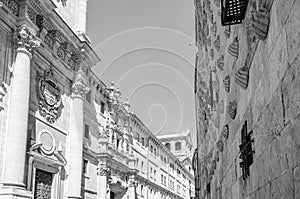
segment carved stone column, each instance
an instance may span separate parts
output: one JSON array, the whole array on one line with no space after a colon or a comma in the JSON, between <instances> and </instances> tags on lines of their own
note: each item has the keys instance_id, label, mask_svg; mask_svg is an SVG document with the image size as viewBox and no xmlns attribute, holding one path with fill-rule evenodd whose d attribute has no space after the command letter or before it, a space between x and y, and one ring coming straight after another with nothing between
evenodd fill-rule
<instances>
[{"instance_id":1,"label":"carved stone column","mask_svg":"<svg viewBox=\"0 0 300 199\"><path fill-rule=\"evenodd\" d=\"M33 49L39 46L40 42L37 38L30 33L26 25L21 26L17 35L17 47L16 56L13 73L13 78L10 91L10 100L8 110L8 119L6 140L5 145L3 181L1 183L3 186L0 192L0 198L4 197L7 198L13 197L16 189L25 189L24 180L27 137L28 113L29 109L30 87L30 61L32 57L32 53ZM4 187L12 187L12 193L3 193Z\"/></svg>"},{"instance_id":2,"label":"carved stone column","mask_svg":"<svg viewBox=\"0 0 300 199\"><path fill-rule=\"evenodd\" d=\"M110 198L109 191L108 192L109 186L108 179L110 175L110 170L107 166L106 164L102 165L100 163L99 169L98 178L98 190L97 199L108 199Z\"/></svg>"},{"instance_id":3,"label":"carved stone column","mask_svg":"<svg viewBox=\"0 0 300 199\"><path fill-rule=\"evenodd\" d=\"M129 184L127 193L129 197L129 199L136 199L136 187L135 174L136 173L132 172L129 177Z\"/></svg>"},{"instance_id":4,"label":"carved stone column","mask_svg":"<svg viewBox=\"0 0 300 199\"><path fill-rule=\"evenodd\" d=\"M89 88L86 82L87 82L85 74L80 70L75 74L75 76L72 87L72 98L70 114L70 123L68 139L68 181L67 198L71 198L73 199L77 198L81 198L81 185L82 175L83 155L82 157L83 151L83 140L84 132L83 134L84 129L83 124L83 100L85 96L88 92Z\"/></svg>"}]
</instances>

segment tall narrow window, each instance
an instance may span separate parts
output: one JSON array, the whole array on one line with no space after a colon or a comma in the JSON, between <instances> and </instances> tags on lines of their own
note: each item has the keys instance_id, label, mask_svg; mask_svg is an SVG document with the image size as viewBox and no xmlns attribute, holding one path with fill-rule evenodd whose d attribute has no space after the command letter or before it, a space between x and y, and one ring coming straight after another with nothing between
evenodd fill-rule
<instances>
[{"instance_id":1,"label":"tall narrow window","mask_svg":"<svg viewBox=\"0 0 300 199\"><path fill-rule=\"evenodd\" d=\"M83 173L86 175L88 175L88 160L84 159L83 164Z\"/></svg>"},{"instance_id":2,"label":"tall narrow window","mask_svg":"<svg viewBox=\"0 0 300 199\"><path fill-rule=\"evenodd\" d=\"M89 129L89 125L85 124L84 135L85 138L89 139L90 135Z\"/></svg>"},{"instance_id":3,"label":"tall narrow window","mask_svg":"<svg viewBox=\"0 0 300 199\"><path fill-rule=\"evenodd\" d=\"M166 143L165 145L168 150L170 150L171 149L170 144L171 143Z\"/></svg>"},{"instance_id":4,"label":"tall narrow window","mask_svg":"<svg viewBox=\"0 0 300 199\"><path fill-rule=\"evenodd\" d=\"M176 151L181 150L181 142L176 142L175 147L175 149Z\"/></svg>"},{"instance_id":5,"label":"tall narrow window","mask_svg":"<svg viewBox=\"0 0 300 199\"><path fill-rule=\"evenodd\" d=\"M241 145L239 145L240 150L240 154L239 158L243 161L240 162L240 166L242 169L242 174L244 179L245 179L250 176L250 166L252 165L253 161L253 155L254 151L252 149L252 144L254 141L254 139L251 139L251 136L252 132L251 130L248 134L247 127L247 122L244 123L241 133Z\"/></svg>"},{"instance_id":6,"label":"tall narrow window","mask_svg":"<svg viewBox=\"0 0 300 199\"><path fill-rule=\"evenodd\" d=\"M103 115L105 111L105 103L102 101L101 100L100 107L100 111Z\"/></svg>"}]
</instances>

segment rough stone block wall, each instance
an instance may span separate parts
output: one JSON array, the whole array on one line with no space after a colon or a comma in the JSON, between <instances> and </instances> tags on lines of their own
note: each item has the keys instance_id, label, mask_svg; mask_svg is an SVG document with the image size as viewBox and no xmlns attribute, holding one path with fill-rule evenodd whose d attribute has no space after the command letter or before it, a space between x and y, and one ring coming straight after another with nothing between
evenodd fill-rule
<instances>
[{"instance_id":1,"label":"rough stone block wall","mask_svg":"<svg viewBox=\"0 0 300 199\"><path fill-rule=\"evenodd\" d=\"M221 135L222 126L227 123L229 127L229 139L222 139L224 144L223 152L220 152L220 158L212 175L201 173L201 198L226 199L238 199L242 198L251 199L300 199L300 70L300 1L296 0L264 0L257 0L257 4L266 4L270 11L270 21L268 35L264 41L259 41L255 51L249 74L249 87L245 90L235 83L234 76L238 69L242 67L248 53L247 48L247 35L244 24L231 26L231 35L229 40L221 39L221 49L220 53L225 52L234 35L239 36L239 57L235 63L225 54L224 71L218 71L221 78L225 71L231 78L230 93L225 93L220 89L220 97L225 103L225 114L220 116L220 127L210 127L206 134L200 131L201 143L198 143L201 164L209 170L212 161L215 156L209 159L209 151L216 151L216 145L206 143L215 143ZM241 162L239 146L241 142L241 130L246 120L248 131L253 131L252 137L254 141L252 147L255 152L253 163L250 167L250 176L244 180L242 176L242 171L239 164ZM226 113L226 103L232 100L237 100L237 115L235 119L230 119ZM224 27L218 24L218 33L223 32ZM210 63L207 55L203 55L204 62ZM213 111L209 124L211 125L215 113ZM209 182L210 191L206 186ZM217 136L210 136L216 132ZM217 16L216 21L221 20ZM223 81L219 87L223 87Z\"/></svg>"}]
</instances>

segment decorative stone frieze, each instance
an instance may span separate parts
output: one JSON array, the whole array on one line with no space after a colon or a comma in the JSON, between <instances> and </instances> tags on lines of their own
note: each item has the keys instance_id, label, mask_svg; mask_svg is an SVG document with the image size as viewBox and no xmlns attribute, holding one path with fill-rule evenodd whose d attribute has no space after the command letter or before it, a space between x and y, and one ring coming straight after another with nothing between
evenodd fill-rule
<instances>
[{"instance_id":1,"label":"decorative stone frieze","mask_svg":"<svg viewBox=\"0 0 300 199\"><path fill-rule=\"evenodd\" d=\"M227 112L229 116L231 119L235 119L237 112L237 105L236 101L233 101L229 103L227 107Z\"/></svg>"},{"instance_id":2,"label":"decorative stone frieze","mask_svg":"<svg viewBox=\"0 0 300 199\"><path fill-rule=\"evenodd\" d=\"M225 91L228 92L230 92L230 76L228 75L226 75L223 81Z\"/></svg>"},{"instance_id":3,"label":"decorative stone frieze","mask_svg":"<svg viewBox=\"0 0 300 199\"><path fill-rule=\"evenodd\" d=\"M51 124L55 122L61 114L61 111L63 106L61 97L62 93L62 89L59 86L56 79L54 77L52 69L47 70L42 76L38 72L37 75L37 97L39 105L39 111L40 115L46 119Z\"/></svg>"},{"instance_id":4,"label":"decorative stone frieze","mask_svg":"<svg viewBox=\"0 0 300 199\"><path fill-rule=\"evenodd\" d=\"M80 97L84 98L85 96L89 91L90 90L87 82L85 74L81 71L77 71L79 72L76 72L75 77L73 81L72 90L72 96L75 97Z\"/></svg>"},{"instance_id":5,"label":"decorative stone frieze","mask_svg":"<svg viewBox=\"0 0 300 199\"><path fill-rule=\"evenodd\" d=\"M228 49L228 53L236 59L238 59L239 53L239 41L238 37L235 37L233 41L229 46Z\"/></svg>"},{"instance_id":6,"label":"decorative stone frieze","mask_svg":"<svg viewBox=\"0 0 300 199\"><path fill-rule=\"evenodd\" d=\"M242 89L246 90L248 86L249 76L249 68L245 66L241 68L237 71L237 72L235 76L235 82L239 85L240 85Z\"/></svg>"}]
</instances>

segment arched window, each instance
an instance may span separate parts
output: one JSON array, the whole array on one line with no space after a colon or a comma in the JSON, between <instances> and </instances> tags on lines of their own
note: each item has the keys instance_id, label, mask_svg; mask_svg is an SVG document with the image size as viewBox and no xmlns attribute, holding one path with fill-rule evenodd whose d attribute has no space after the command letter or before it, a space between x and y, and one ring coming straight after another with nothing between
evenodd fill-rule
<instances>
[{"instance_id":1,"label":"arched window","mask_svg":"<svg viewBox=\"0 0 300 199\"><path fill-rule=\"evenodd\" d=\"M166 143L165 146L166 146L169 151L171 147L170 148L170 143Z\"/></svg>"},{"instance_id":2,"label":"arched window","mask_svg":"<svg viewBox=\"0 0 300 199\"><path fill-rule=\"evenodd\" d=\"M176 142L175 147L176 152L177 150L181 150L181 142Z\"/></svg>"}]
</instances>

